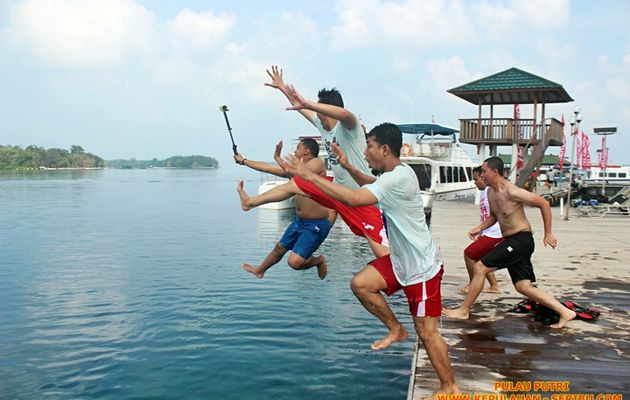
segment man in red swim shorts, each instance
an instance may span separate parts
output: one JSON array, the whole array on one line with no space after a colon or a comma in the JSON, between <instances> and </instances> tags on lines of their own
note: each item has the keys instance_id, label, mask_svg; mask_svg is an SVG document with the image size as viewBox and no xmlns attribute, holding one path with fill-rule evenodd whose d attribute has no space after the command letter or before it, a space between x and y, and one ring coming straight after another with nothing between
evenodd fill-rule
<instances>
[{"instance_id":1,"label":"man in red swim shorts","mask_svg":"<svg viewBox=\"0 0 630 400\"><path fill-rule=\"evenodd\" d=\"M469 284L458 290L467 293L474 274L474 264L481 259L503 241L503 237L498 222L483 231L480 236L464 250L464 257L465 263L469 277ZM479 204L480 210L480 222L482 223L490 216L490 210L487 193L487 187L481 175L481 166L473 168L473 177L476 187L481 191ZM494 272L490 272L485 276L491 286L483 291L494 293L501 293Z\"/></svg>"}]
</instances>

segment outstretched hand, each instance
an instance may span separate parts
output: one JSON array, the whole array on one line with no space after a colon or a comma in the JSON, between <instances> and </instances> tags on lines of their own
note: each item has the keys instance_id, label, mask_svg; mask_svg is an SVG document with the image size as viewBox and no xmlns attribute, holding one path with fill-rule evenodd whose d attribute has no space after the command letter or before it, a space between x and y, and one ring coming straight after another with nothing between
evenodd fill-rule
<instances>
[{"instance_id":1,"label":"outstretched hand","mask_svg":"<svg viewBox=\"0 0 630 400\"><path fill-rule=\"evenodd\" d=\"M313 171L308 168L301 158L296 157L290 153L289 155L285 156L285 167L283 167L289 174L293 175L297 175L305 179L309 179L309 177L317 175Z\"/></svg>"},{"instance_id":2,"label":"outstretched hand","mask_svg":"<svg viewBox=\"0 0 630 400\"><path fill-rule=\"evenodd\" d=\"M266 83L263 85L282 90L285 88L285 84L283 80L283 70L278 68L279 67L275 65L271 67L271 73L267 68L266 73L271 77L271 83Z\"/></svg>"},{"instance_id":3,"label":"outstretched hand","mask_svg":"<svg viewBox=\"0 0 630 400\"><path fill-rule=\"evenodd\" d=\"M546 233L548 234L545 234L543 242L546 248L547 244L548 245L552 247L552 249L555 249L557 245L557 240L555 236L551 233Z\"/></svg>"},{"instance_id":4,"label":"outstretched hand","mask_svg":"<svg viewBox=\"0 0 630 400\"><path fill-rule=\"evenodd\" d=\"M307 100L303 98L301 94L295 89L293 85L286 85L286 95L292 105L291 107L287 107L286 110L300 110L305 108L307 104Z\"/></svg>"},{"instance_id":5,"label":"outstretched hand","mask_svg":"<svg viewBox=\"0 0 630 400\"><path fill-rule=\"evenodd\" d=\"M288 165L286 161L281 157L281 153L283 146L283 141L280 141L276 146L274 154L274 159L279 166L286 172L290 174L288 170Z\"/></svg>"},{"instance_id":6,"label":"outstretched hand","mask_svg":"<svg viewBox=\"0 0 630 400\"><path fill-rule=\"evenodd\" d=\"M274 153L274 160L278 161L278 159L281 159L281 153L283 146L283 141L279 141L276 145Z\"/></svg>"}]
</instances>

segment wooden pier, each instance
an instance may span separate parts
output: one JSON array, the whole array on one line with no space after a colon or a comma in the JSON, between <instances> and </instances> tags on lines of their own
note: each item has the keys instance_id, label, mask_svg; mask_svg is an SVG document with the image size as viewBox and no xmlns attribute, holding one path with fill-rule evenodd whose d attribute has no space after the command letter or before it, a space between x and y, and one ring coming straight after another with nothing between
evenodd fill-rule
<instances>
[{"instance_id":1,"label":"wooden pier","mask_svg":"<svg viewBox=\"0 0 630 400\"><path fill-rule=\"evenodd\" d=\"M472 395L500 394L495 387L496 382L568 381L570 390L551 392L560 395L583 393L630 393L630 369L628 364L630 325L630 234L630 218L580 218L577 208L571 208L570 219L564 222L558 208L552 208L552 229L559 242L556 249L543 246L542 220L538 209L526 207L526 213L532 225L536 247L532 259L539 286L560 300L569 300L601 310L601 316L595 322L571 321L563 330L555 330L534 321L531 315L508 313L508 309L522 300L523 296L515 291L506 270L495 272L502 294L482 293L472 308L470 320L442 319L440 330L449 346L449 351L457 382L462 392ZM445 272L442 283L443 306L451 308L461 304L465 295L458 290L469 281L461 252L470 242L466 231L478 223L479 211L477 206L460 202L435 202L433 209L432 232L445 260ZM419 400L435 392L440 386L421 342L417 347L411 371L408 400ZM543 397L552 398L549 393L539 392Z\"/></svg>"}]
</instances>

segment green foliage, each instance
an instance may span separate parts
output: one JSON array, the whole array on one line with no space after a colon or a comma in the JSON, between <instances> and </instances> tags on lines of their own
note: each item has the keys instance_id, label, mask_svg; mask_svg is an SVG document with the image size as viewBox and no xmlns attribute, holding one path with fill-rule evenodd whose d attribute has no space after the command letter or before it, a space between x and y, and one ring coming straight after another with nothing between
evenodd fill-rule
<instances>
[{"instance_id":1,"label":"green foliage","mask_svg":"<svg viewBox=\"0 0 630 400\"><path fill-rule=\"evenodd\" d=\"M50 168L102 168L105 164L103 159L90 153L86 153L81 146L73 145L70 151L56 148L46 149L33 145L29 146L24 149L19 146L4 146L0 145L0 169L27 169Z\"/></svg>"},{"instance_id":2,"label":"green foliage","mask_svg":"<svg viewBox=\"0 0 630 400\"><path fill-rule=\"evenodd\" d=\"M161 160L155 158L151 160L138 160L134 159L105 161L101 158L85 151L81 146L73 145L69 150L54 148L47 149L33 145L23 148L19 146L0 146L0 169L28 169L51 168L101 168L105 167L125 169L167 168L181 168L185 169L204 168L218 168L218 161L213 158L199 155L185 156L176 156Z\"/></svg>"},{"instance_id":3,"label":"green foliage","mask_svg":"<svg viewBox=\"0 0 630 400\"><path fill-rule=\"evenodd\" d=\"M174 156L161 161L156 158L149 160L137 160L133 158L126 160L122 159L114 160L109 160L105 162L106 167L110 168L129 169L163 168L180 168L184 169L207 168L218 168L218 162L215 158L198 155L193 155L191 156Z\"/></svg>"}]
</instances>

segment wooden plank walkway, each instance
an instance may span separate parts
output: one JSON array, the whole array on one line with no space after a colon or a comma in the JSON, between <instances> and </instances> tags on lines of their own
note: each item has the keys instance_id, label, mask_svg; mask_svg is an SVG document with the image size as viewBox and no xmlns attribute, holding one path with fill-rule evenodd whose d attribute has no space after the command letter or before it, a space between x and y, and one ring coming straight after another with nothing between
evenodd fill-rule
<instances>
[{"instance_id":1,"label":"wooden plank walkway","mask_svg":"<svg viewBox=\"0 0 630 400\"><path fill-rule=\"evenodd\" d=\"M533 228L537 247L532 259L540 287L562 300L571 300L600 309L603 313L596 322L571 321L565 329L554 330L534 321L530 315L506 313L508 309L524 298L513 289L507 271L498 271L497 277L503 290L502 294L482 293L473 308L471 318L466 321L443 319L441 331L449 345L450 356L460 388L474 400L474 394L497 393L493 384L500 381L518 382L553 381L569 382L569 391L537 392L543 400L553 394L629 394L630 388L630 219L600 219L578 218L576 209L572 209L570 220L561 220L559 208L555 207L553 213L553 230L559 242L555 251L542 245L543 230L540 212L536 209L525 210ZM443 299L445 307L455 307L463 301L464 295L458 291L468 280L463 260L463 250L470 242L466 231L478 222L478 209L476 205L457 202L435 202L433 212L432 231L443 252L446 266L442 287ZM439 383L420 343L412 368L408 400L422 399L437 390ZM478 398L477 400L511 400L507 399ZM605 400L621 400L613 395Z\"/></svg>"}]
</instances>

